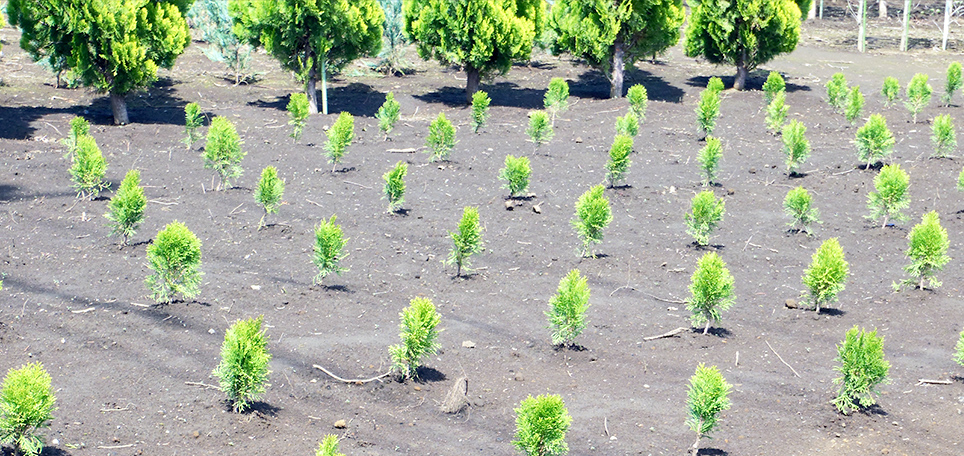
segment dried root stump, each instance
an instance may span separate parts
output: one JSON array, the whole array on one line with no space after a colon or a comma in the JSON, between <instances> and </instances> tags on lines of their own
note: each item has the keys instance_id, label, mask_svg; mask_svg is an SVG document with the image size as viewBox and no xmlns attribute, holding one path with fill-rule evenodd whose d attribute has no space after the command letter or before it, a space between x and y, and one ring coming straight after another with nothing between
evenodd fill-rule
<instances>
[{"instance_id":1,"label":"dried root stump","mask_svg":"<svg viewBox=\"0 0 964 456\"><path fill-rule=\"evenodd\" d=\"M459 413L468 405L467 392L468 386L467 377L459 377L455 382L449 391L439 409L444 413L454 414Z\"/></svg>"}]
</instances>

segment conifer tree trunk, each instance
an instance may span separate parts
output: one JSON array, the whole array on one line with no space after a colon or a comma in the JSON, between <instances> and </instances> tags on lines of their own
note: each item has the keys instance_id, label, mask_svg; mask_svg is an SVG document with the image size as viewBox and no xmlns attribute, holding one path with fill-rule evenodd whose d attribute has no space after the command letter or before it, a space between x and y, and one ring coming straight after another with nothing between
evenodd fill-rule
<instances>
[{"instance_id":1,"label":"conifer tree trunk","mask_svg":"<svg viewBox=\"0 0 964 456\"><path fill-rule=\"evenodd\" d=\"M736 63L737 69L737 73L735 77L733 88L736 90L745 90L746 80L748 76L748 69L746 65L746 50L744 49L741 54Z\"/></svg>"},{"instance_id":2,"label":"conifer tree trunk","mask_svg":"<svg viewBox=\"0 0 964 456\"><path fill-rule=\"evenodd\" d=\"M866 0L859 0L858 16L859 30L858 34L857 47L859 52L865 52L866 28Z\"/></svg>"},{"instance_id":3,"label":"conifer tree trunk","mask_svg":"<svg viewBox=\"0 0 964 456\"><path fill-rule=\"evenodd\" d=\"M309 76L308 80L306 82L306 94L308 98L309 104L309 114L318 114L318 105L316 85L316 81L313 76Z\"/></svg>"},{"instance_id":4,"label":"conifer tree trunk","mask_svg":"<svg viewBox=\"0 0 964 456\"><path fill-rule=\"evenodd\" d=\"M907 51L908 49L909 18L912 5L911 0L905 0L904 4L903 19L903 28L900 45L900 51Z\"/></svg>"},{"instance_id":5,"label":"conifer tree trunk","mask_svg":"<svg viewBox=\"0 0 964 456\"><path fill-rule=\"evenodd\" d=\"M467 66L466 69L467 76L466 91L466 100L467 104L471 104L474 93L478 91L480 82L480 70L471 66Z\"/></svg>"},{"instance_id":6,"label":"conifer tree trunk","mask_svg":"<svg viewBox=\"0 0 964 456\"><path fill-rule=\"evenodd\" d=\"M624 43L616 42L614 45L614 51L612 65L611 88L610 98L621 98L623 93L624 77L625 68L624 67L625 47Z\"/></svg>"},{"instance_id":7,"label":"conifer tree trunk","mask_svg":"<svg viewBox=\"0 0 964 456\"><path fill-rule=\"evenodd\" d=\"M129 123L129 119L128 114L125 95L113 92L110 92L110 103L115 125L125 125Z\"/></svg>"}]
</instances>

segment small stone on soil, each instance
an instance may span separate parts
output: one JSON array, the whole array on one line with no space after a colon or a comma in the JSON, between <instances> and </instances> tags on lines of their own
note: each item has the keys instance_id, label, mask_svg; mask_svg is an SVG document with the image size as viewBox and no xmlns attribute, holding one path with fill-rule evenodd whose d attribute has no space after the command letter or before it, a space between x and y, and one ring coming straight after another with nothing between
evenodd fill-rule
<instances>
[{"instance_id":1,"label":"small stone on soil","mask_svg":"<svg viewBox=\"0 0 964 456\"><path fill-rule=\"evenodd\" d=\"M343 419L341 419L334 422L333 426L338 429L343 429L347 427L347 422Z\"/></svg>"},{"instance_id":2,"label":"small stone on soil","mask_svg":"<svg viewBox=\"0 0 964 456\"><path fill-rule=\"evenodd\" d=\"M474 348L476 347L476 343L472 341L468 340L462 342L462 347L465 348Z\"/></svg>"},{"instance_id":3,"label":"small stone on soil","mask_svg":"<svg viewBox=\"0 0 964 456\"><path fill-rule=\"evenodd\" d=\"M786 299L785 304L786 307L790 309L794 309L798 308L798 304L796 300L792 299Z\"/></svg>"}]
</instances>

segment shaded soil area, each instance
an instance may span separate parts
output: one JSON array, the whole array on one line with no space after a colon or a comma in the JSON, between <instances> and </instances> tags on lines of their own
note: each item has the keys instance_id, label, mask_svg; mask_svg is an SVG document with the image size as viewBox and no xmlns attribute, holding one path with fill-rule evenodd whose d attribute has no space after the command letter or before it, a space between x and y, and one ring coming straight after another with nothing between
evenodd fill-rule
<instances>
[{"instance_id":1,"label":"shaded soil area","mask_svg":"<svg viewBox=\"0 0 964 456\"><path fill-rule=\"evenodd\" d=\"M897 76L904 85L914 72L927 72L939 94L945 67L961 55L920 48L905 56L888 49L857 55L847 44L847 21L807 22L801 48L753 73L750 86L758 89L771 69L787 77L789 118L803 121L814 151L799 177L786 175L779 138L766 132L761 91L725 92L716 133L725 146L716 194L726 201L726 216L709 249L695 249L682 221L692 196L702 189L696 155L702 145L693 113L699 92L712 75L731 83L733 71L683 57L678 48L627 73L629 82L646 85L651 99L625 186L605 191L615 214L595 259L578 257L573 202L591 186L602 183L616 118L626 112L626 100L607 100L608 82L597 72L545 54L482 86L492 97L492 120L478 135L472 133L462 95L464 73L412 58L413 73L403 78L381 78L359 62L330 84L330 114L311 117L301 142L292 141L284 105L298 85L262 53L255 58L258 82L234 87L194 45L150 91L130 96L132 126L112 127L107 98L78 89L61 89L17 48L15 30L2 29L0 110L0 371L40 360L52 375L59 406L47 435L46 455L311 454L326 433L338 434L346 455L513 454L514 409L528 394L561 393L574 420L567 441L573 455L684 454L694 435L684 424L687 382L699 363L718 366L733 387L731 408L701 454L953 454L960 444L964 395L963 369L950 359L961 328L963 199L955 187L961 159L931 159L930 119L943 112L964 120L960 98L946 109L933 100L915 123L903 107L885 108L878 92L884 76ZM862 87L867 99L864 115L883 113L898 142L887 163L899 163L911 176L910 219L882 229L864 216L875 170L860 169L853 141L856 128L826 105L823 84L837 70ZM61 144L74 115L85 115L108 161L108 178L115 190L127 169L139 169L149 202L146 221L129 247L106 235L106 197L91 202L74 197ZM251 413L234 414L211 376L226 328L235 320L264 314L272 357L271 385ZM186 223L202 240L204 282L199 299L154 306L144 285L146 244L174 219ZM883 334L893 382L881 387L878 407L843 417L833 409L836 345L855 324ZM399 312L416 296L430 297L442 312L441 352L424 362L420 381L344 384L313 368L316 363L345 378L368 378L389 369L387 346L398 341ZM235 123L245 143L244 175L233 189L214 191L215 175L201 166L202 142L187 150L183 144L183 105L192 102ZM692 329L672 338L644 339L690 324L684 301L696 261L708 250L719 252L736 280L737 303L705 337ZM904 279L906 235L922 214L937 209L951 237L950 262L936 290L892 292L890 284ZM838 237L852 269L846 291L822 314L785 307L805 294L799 278L822 240ZM544 313L561 277L575 267L588 277L592 293L588 327L575 350L552 347ZM345 273L313 286L313 227L334 214L349 238ZM573 95L550 144L537 148L526 136L528 110L538 109L551 77L567 78ZM465 279L443 264L464 206L479 207L485 247ZM786 191L800 184L810 190L823 220L812 237L787 230L782 204ZM508 211L498 174L507 153L531 158L533 198ZM251 196L261 170L273 164L287 183L284 207L258 232L261 211ZM334 174L323 154L324 130L343 109L356 116L356 140ZM458 142L449 162L431 163L424 147L429 124L442 111L458 126ZM398 161L410 163L404 214L387 214L381 176ZM402 120L386 142L372 117L390 90L402 104ZM442 414L438 407L457 378L467 376L469 408L457 415ZM919 379L951 380L949 385L920 384Z\"/></svg>"}]
</instances>

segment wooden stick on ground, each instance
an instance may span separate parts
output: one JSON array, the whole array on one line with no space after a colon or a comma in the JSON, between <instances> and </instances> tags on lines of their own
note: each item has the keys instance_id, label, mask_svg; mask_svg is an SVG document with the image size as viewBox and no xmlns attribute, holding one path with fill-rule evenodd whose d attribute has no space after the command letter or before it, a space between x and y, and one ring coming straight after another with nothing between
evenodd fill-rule
<instances>
[{"instance_id":1,"label":"wooden stick on ground","mask_svg":"<svg viewBox=\"0 0 964 456\"><path fill-rule=\"evenodd\" d=\"M686 301L672 300L661 298L652 294L644 292L644 294L645 294L658 301L675 304L686 304Z\"/></svg>"},{"instance_id":2,"label":"wooden stick on ground","mask_svg":"<svg viewBox=\"0 0 964 456\"><path fill-rule=\"evenodd\" d=\"M789 364L777 353L769 343L769 342L765 340L765 342L770 349L778 358L781 362L785 365L794 373L796 377L801 377L799 373Z\"/></svg>"},{"instance_id":3,"label":"wooden stick on ground","mask_svg":"<svg viewBox=\"0 0 964 456\"><path fill-rule=\"evenodd\" d=\"M313 367L322 371L331 377L339 381L346 383L356 383L361 384L379 380L393 373L390 371L372 378L364 379L344 379L334 374L323 367L316 364L314 364Z\"/></svg>"},{"instance_id":4,"label":"wooden stick on ground","mask_svg":"<svg viewBox=\"0 0 964 456\"><path fill-rule=\"evenodd\" d=\"M923 379L919 379L917 386L924 385L922 384L941 385L948 385L952 384L952 380L935 380Z\"/></svg>"},{"instance_id":5,"label":"wooden stick on ground","mask_svg":"<svg viewBox=\"0 0 964 456\"><path fill-rule=\"evenodd\" d=\"M188 381L184 383L187 385L204 387L206 388L218 390L220 391L221 389L220 387L213 385L207 384L200 382L192 382Z\"/></svg>"},{"instance_id":6,"label":"wooden stick on ground","mask_svg":"<svg viewBox=\"0 0 964 456\"><path fill-rule=\"evenodd\" d=\"M654 336L645 337L643 340L645 341L649 341L664 338L672 337L677 335L688 330L690 328L680 327L666 333Z\"/></svg>"}]
</instances>

